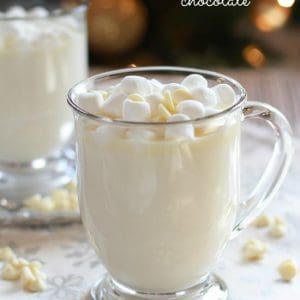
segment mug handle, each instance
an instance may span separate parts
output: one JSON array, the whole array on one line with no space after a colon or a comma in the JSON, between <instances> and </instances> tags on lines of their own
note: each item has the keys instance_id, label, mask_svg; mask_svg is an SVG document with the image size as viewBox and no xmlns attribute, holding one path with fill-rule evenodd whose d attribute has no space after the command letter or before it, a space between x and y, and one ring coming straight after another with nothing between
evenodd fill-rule
<instances>
[{"instance_id":1,"label":"mug handle","mask_svg":"<svg viewBox=\"0 0 300 300\"><path fill-rule=\"evenodd\" d=\"M270 127L274 130L276 136L272 155L265 170L262 175L258 183L246 201L242 202L237 217L236 222L234 226L231 238L235 237L255 219L264 209L278 190L281 185L290 165L294 150L292 140L292 130L287 120L282 113L273 107L267 104L253 101L248 101L243 109L244 119L250 119L252 118L261 119L267 122Z\"/></svg>"}]
</instances>

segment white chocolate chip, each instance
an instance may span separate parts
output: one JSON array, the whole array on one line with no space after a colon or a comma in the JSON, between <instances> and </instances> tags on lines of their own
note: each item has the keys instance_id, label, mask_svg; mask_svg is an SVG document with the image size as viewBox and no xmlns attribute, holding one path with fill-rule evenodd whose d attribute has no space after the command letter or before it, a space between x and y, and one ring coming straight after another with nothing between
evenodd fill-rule
<instances>
[{"instance_id":1,"label":"white chocolate chip","mask_svg":"<svg viewBox=\"0 0 300 300\"><path fill-rule=\"evenodd\" d=\"M282 224L278 224L274 223L271 228L270 233L272 237L276 238L280 238L286 235L287 231L286 226Z\"/></svg>"},{"instance_id":2,"label":"white chocolate chip","mask_svg":"<svg viewBox=\"0 0 300 300\"><path fill-rule=\"evenodd\" d=\"M208 84L206 79L201 75L197 74L192 74L185 77L181 83L184 86L188 89L193 89L197 87L207 87Z\"/></svg>"},{"instance_id":3,"label":"white chocolate chip","mask_svg":"<svg viewBox=\"0 0 300 300\"><path fill-rule=\"evenodd\" d=\"M126 99L123 104L123 112L122 114L123 120L130 121L141 122L145 122L150 120L151 115L151 111L149 103L145 102L139 102L128 99Z\"/></svg>"},{"instance_id":4,"label":"white chocolate chip","mask_svg":"<svg viewBox=\"0 0 300 300\"><path fill-rule=\"evenodd\" d=\"M77 211L79 208L78 198L77 194L73 193L72 192L69 196L69 206L71 210Z\"/></svg>"},{"instance_id":5,"label":"white chocolate chip","mask_svg":"<svg viewBox=\"0 0 300 300\"><path fill-rule=\"evenodd\" d=\"M244 253L244 257L248 260L259 260L263 258L265 254L267 249L266 244L258 240L253 239L248 241L247 241L243 249Z\"/></svg>"},{"instance_id":6,"label":"white chocolate chip","mask_svg":"<svg viewBox=\"0 0 300 300\"><path fill-rule=\"evenodd\" d=\"M271 224L271 220L270 217L265 214L260 215L257 219L256 219L254 223L256 227L266 227L270 225Z\"/></svg>"},{"instance_id":7,"label":"white chocolate chip","mask_svg":"<svg viewBox=\"0 0 300 300\"><path fill-rule=\"evenodd\" d=\"M96 114L99 113L104 101L102 94L103 93L101 93L97 91L91 91L89 92L80 94L78 97L78 105L86 111L90 113Z\"/></svg>"},{"instance_id":8,"label":"white chocolate chip","mask_svg":"<svg viewBox=\"0 0 300 300\"><path fill-rule=\"evenodd\" d=\"M173 139L184 138L192 139L195 137L194 128L192 124L180 124L176 125L171 125L166 127L165 134L165 138L169 139ZM170 116L168 120L168 122L186 121L191 119L189 117L183 114L175 114L171 116Z\"/></svg>"},{"instance_id":9,"label":"white chocolate chip","mask_svg":"<svg viewBox=\"0 0 300 300\"><path fill-rule=\"evenodd\" d=\"M152 92L152 88L151 84L146 78L139 76L126 76L121 80L120 85L121 90L127 95L135 93L142 95L147 95L151 93Z\"/></svg>"},{"instance_id":10,"label":"white chocolate chip","mask_svg":"<svg viewBox=\"0 0 300 300\"><path fill-rule=\"evenodd\" d=\"M47 286L45 280L39 277L36 277L34 281L30 282L22 287L24 288L24 289L30 292L40 292L46 290Z\"/></svg>"},{"instance_id":11,"label":"white chocolate chip","mask_svg":"<svg viewBox=\"0 0 300 300\"><path fill-rule=\"evenodd\" d=\"M278 217L274 217L274 224L277 225L285 225L285 223L283 219L277 216Z\"/></svg>"},{"instance_id":12,"label":"white chocolate chip","mask_svg":"<svg viewBox=\"0 0 300 300\"><path fill-rule=\"evenodd\" d=\"M55 211L66 211L71 210L69 198L69 192L65 189L56 189L58 190L54 190L51 194L51 198L53 202Z\"/></svg>"},{"instance_id":13,"label":"white chocolate chip","mask_svg":"<svg viewBox=\"0 0 300 300\"><path fill-rule=\"evenodd\" d=\"M177 103L181 101L188 100L193 98L191 93L188 90L184 89L180 88L182 89L177 89L172 92L172 97L174 102Z\"/></svg>"},{"instance_id":14,"label":"white chocolate chip","mask_svg":"<svg viewBox=\"0 0 300 300\"><path fill-rule=\"evenodd\" d=\"M158 109L158 113L160 117L164 120L168 120L171 116L171 114L167 108L166 108L164 104L159 104Z\"/></svg>"},{"instance_id":15,"label":"white chocolate chip","mask_svg":"<svg viewBox=\"0 0 300 300\"><path fill-rule=\"evenodd\" d=\"M10 247L2 247L4 248L0 248L0 261L4 261L4 262L12 260L12 259L16 258L16 255L15 254Z\"/></svg>"},{"instance_id":16,"label":"white chocolate chip","mask_svg":"<svg viewBox=\"0 0 300 300\"><path fill-rule=\"evenodd\" d=\"M66 183L65 187L68 191L72 193L76 193L77 191L77 183L73 180L72 180L67 184Z\"/></svg>"},{"instance_id":17,"label":"white chocolate chip","mask_svg":"<svg viewBox=\"0 0 300 300\"><path fill-rule=\"evenodd\" d=\"M14 281L19 279L21 274L20 270L10 263L8 262L6 262L2 268L1 273L1 277L5 280Z\"/></svg>"},{"instance_id":18,"label":"white chocolate chip","mask_svg":"<svg viewBox=\"0 0 300 300\"><path fill-rule=\"evenodd\" d=\"M177 112L181 114L187 115L190 119L194 119L203 117L205 114L205 110L204 106L200 102L192 100L187 100L179 103L176 107Z\"/></svg>"},{"instance_id":19,"label":"white chocolate chip","mask_svg":"<svg viewBox=\"0 0 300 300\"><path fill-rule=\"evenodd\" d=\"M43 212L50 212L54 210L55 208L55 206L52 199L49 197L46 197L42 198L38 206L35 207L35 209ZM34 210L34 207L33 208Z\"/></svg>"},{"instance_id":20,"label":"white chocolate chip","mask_svg":"<svg viewBox=\"0 0 300 300\"><path fill-rule=\"evenodd\" d=\"M35 280L36 279L33 273L30 268L26 266L22 268L21 273L20 279L21 285L24 289L28 289L28 288Z\"/></svg>"},{"instance_id":21,"label":"white chocolate chip","mask_svg":"<svg viewBox=\"0 0 300 300\"><path fill-rule=\"evenodd\" d=\"M289 259L284 261L279 265L278 269L277 269L281 277L284 281L291 281L296 275L298 271L298 269L297 265L295 261L291 259Z\"/></svg>"},{"instance_id":22,"label":"white chocolate chip","mask_svg":"<svg viewBox=\"0 0 300 300\"><path fill-rule=\"evenodd\" d=\"M218 106L220 106L222 108L227 108L231 106L235 103L236 99L236 95L233 89L230 85L226 84L220 84L215 86L211 89L216 93L218 100Z\"/></svg>"},{"instance_id":23,"label":"white chocolate chip","mask_svg":"<svg viewBox=\"0 0 300 300\"><path fill-rule=\"evenodd\" d=\"M171 94L176 90L180 89L184 89L184 85L183 87L181 84L175 83L170 83L168 84L167 84L163 87L162 92L162 94L164 94L169 91Z\"/></svg>"}]
</instances>

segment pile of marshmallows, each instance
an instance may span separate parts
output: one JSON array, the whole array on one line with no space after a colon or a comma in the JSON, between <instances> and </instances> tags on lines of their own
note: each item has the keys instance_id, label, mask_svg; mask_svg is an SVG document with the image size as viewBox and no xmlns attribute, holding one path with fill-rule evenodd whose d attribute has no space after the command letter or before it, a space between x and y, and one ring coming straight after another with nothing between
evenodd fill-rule
<instances>
[{"instance_id":1,"label":"pile of marshmallows","mask_svg":"<svg viewBox=\"0 0 300 300\"><path fill-rule=\"evenodd\" d=\"M87 112L111 119L115 119L136 122L172 122L192 120L214 114L223 110L234 104L236 100L236 95L233 89L227 84L219 84L210 88L206 79L202 76L198 74L191 74L183 79L181 83L172 83L164 84L155 79L149 79L139 76L127 76L122 79L120 83L105 90L97 91L91 91L78 95L77 104ZM183 138L195 138L195 129L193 125L189 123L176 126L167 126L164 135L166 139ZM141 137L147 139L156 139L155 133L147 130L129 131L129 137ZM100 127L99 131L104 134L103 129ZM116 129L113 133L117 134Z\"/></svg>"},{"instance_id":2,"label":"pile of marshmallows","mask_svg":"<svg viewBox=\"0 0 300 300\"><path fill-rule=\"evenodd\" d=\"M49 11L42 7L38 6L26 11L22 6L13 6L5 12L0 12L0 19L9 20L9 21L1 24L0 29L0 49L4 47L11 47L18 46L22 48L26 45L31 44L35 42L39 42L43 44L57 41L60 42L61 38L66 38L70 37L73 30L78 28L78 22L73 16L64 16L55 19L55 21L46 18L49 16ZM43 22L36 22L36 20L42 20Z\"/></svg>"}]
</instances>

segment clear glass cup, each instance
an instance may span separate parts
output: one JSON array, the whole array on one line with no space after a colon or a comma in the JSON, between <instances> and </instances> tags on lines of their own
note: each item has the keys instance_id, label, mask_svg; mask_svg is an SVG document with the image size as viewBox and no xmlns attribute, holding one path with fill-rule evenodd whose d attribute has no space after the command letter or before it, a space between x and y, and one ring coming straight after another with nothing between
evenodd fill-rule
<instances>
[{"instance_id":1,"label":"clear glass cup","mask_svg":"<svg viewBox=\"0 0 300 300\"><path fill-rule=\"evenodd\" d=\"M284 116L274 108L266 104L246 101L246 92L237 81L221 74L196 69L173 67L148 67L118 70L101 74L80 83L71 89L68 96L68 102L74 110L76 134L79 199L82 219L90 240L108 272L107 276L94 286L91 292L92 299L227 299L227 291L225 283L211 271L220 257L227 242L250 223L265 207L279 187L288 169L293 151L290 126ZM85 91L106 88L119 82L126 75L136 75L157 79L163 82L179 82L186 76L193 73L202 74L210 84L227 83L236 91L237 101L229 108L213 115L198 119L173 123L147 123L105 119L87 112L77 104L77 95ZM258 118L264 120L274 129L276 136L274 152L266 170L255 189L247 201L241 201L239 190L239 174L240 130L243 119ZM192 140L184 139L168 140L161 138L166 130L183 129L189 126L194 126L197 138ZM151 133L155 132L156 139L147 139Z\"/></svg>"},{"instance_id":2,"label":"clear glass cup","mask_svg":"<svg viewBox=\"0 0 300 300\"><path fill-rule=\"evenodd\" d=\"M1 1L0 30L0 101L1 105L0 118L0 199L5 198L9 200L22 200L33 193L44 192L68 182L74 173L74 153L70 147L70 141L73 134L73 120L71 111L64 101L69 88L77 82L87 77L87 57L86 8L84 1L38 1L13 1L14 9L11 1Z\"/></svg>"}]
</instances>

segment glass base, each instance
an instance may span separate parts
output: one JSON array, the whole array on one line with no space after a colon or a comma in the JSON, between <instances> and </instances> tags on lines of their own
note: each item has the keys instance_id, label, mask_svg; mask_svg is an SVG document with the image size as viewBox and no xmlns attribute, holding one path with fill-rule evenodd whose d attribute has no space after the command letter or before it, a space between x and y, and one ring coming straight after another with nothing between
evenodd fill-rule
<instances>
[{"instance_id":1,"label":"glass base","mask_svg":"<svg viewBox=\"0 0 300 300\"><path fill-rule=\"evenodd\" d=\"M74 177L75 169L74 159L75 155L72 149L62 150L58 152L53 156L46 159L38 159L28 163L8 163L0 162L0 199L4 198L10 201L21 203L26 198L38 193L46 195L52 190L66 184Z\"/></svg>"},{"instance_id":2,"label":"glass base","mask_svg":"<svg viewBox=\"0 0 300 300\"><path fill-rule=\"evenodd\" d=\"M183 300L224 300L228 299L228 291L226 286L224 282L217 275L211 274L200 283L188 289L182 291L159 294L160 293L146 293L133 290L122 285L116 282L108 275L103 279L96 284L92 289L90 293L90 300L136 300L140 299L147 300L145 299L154 300L174 300L178 299Z\"/></svg>"}]
</instances>

